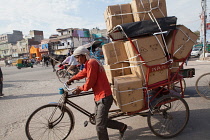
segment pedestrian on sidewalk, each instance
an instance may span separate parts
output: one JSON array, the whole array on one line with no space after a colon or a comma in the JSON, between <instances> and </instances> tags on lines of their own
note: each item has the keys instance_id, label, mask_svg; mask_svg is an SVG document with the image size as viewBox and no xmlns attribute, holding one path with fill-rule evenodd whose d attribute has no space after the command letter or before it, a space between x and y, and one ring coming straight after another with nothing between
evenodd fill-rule
<instances>
[{"instance_id":1,"label":"pedestrian on sidewalk","mask_svg":"<svg viewBox=\"0 0 210 140\"><path fill-rule=\"evenodd\" d=\"M70 84L75 80L78 80L87 77L85 84L82 86L77 87L75 91L73 92L76 94L80 94L82 90L83 91L87 91L92 88L94 93L95 107L95 113L96 129L98 137L99 140L109 140L108 132L107 131L107 127L110 128L119 130L120 134L120 140L123 138L124 133L127 129L127 125L121 122L115 121L117 120L112 120L108 118L108 113L111 106L113 102L112 92L102 64L97 60L95 59L90 59L90 52L84 47L80 46L75 50L73 54L74 56L80 64L84 64L84 68L76 75L69 79L67 83Z\"/></svg>"},{"instance_id":2,"label":"pedestrian on sidewalk","mask_svg":"<svg viewBox=\"0 0 210 140\"><path fill-rule=\"evenodd\" d=\"M3 89L3 74L0 66L0 97L3 97L5 95L2 93Z\"/></svg>"}]
</instances>

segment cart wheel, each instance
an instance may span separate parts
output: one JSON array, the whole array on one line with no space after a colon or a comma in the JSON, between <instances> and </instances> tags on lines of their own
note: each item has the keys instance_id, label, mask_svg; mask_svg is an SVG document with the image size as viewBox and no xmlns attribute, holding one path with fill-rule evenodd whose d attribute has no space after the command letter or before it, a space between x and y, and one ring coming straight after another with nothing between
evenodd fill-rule
<instances>
[{"instance_id":1,"label":"cart wheel","mask_svg":"<svg viewBox=\"0 0 210 140\"><path fill-rule=\"evenodd\" d=\"M178 93L182 94L182 88L183 90L183 94L185 91L186 87L186 83L184 79L184 77L181 81L181 84L180 81L177 81L171 84L171 89ZM182 87L181 85L182 83Z\"/></svg>"},{"instance_id":2,"label":"cart wheel","mask_svg":"<svg viewBox=\"0 0 210 140\"><path fill-rule=\"evenodd\" d=\"M206 99L210 100L210 73L206 73L202 75L201 75L197 80L195 85L197 93L202 97L204 97Z\"/></svg>"},{"instance_id":3,"label":"cart wheel","mask_svg":"<svg viewBox=\"0 0 210 140\"><path fill-rule=\"evenodd\" d=\"M155 105L149 113L147 121L148 121L148 124L152 132L157 136L164 138L169 138L174 137L180 133L181 132L182 132L188 122L189 118L189 109L188 105L184 99L178 96L172 95L168 95L161 97L155 104Z\"/></svg>"}]
</instances>

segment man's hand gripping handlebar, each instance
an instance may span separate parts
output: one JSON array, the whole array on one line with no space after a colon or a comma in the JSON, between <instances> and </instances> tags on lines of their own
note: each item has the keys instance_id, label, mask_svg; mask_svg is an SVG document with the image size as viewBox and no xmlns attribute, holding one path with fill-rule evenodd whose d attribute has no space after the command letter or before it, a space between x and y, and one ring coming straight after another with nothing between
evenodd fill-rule
<instances>
[{"instance_id":1,"label":"man's hand gripping handlebar","mask_svg":"<svg viewBox=\"0 0 210 140\"><path fill-rule=\"evenodd\" d=\"M72 93L77 95L81 93L83 91L81 91L79 86L78 85L76 89L75 87L73 91L72 92ZM72 81L71 79L67 81L64 86L67 87L68 87L69 84L70 86L72 82L73 84L73 79ZM68 91L68 88L67 89Z\"/></svg>"}]
</instances>

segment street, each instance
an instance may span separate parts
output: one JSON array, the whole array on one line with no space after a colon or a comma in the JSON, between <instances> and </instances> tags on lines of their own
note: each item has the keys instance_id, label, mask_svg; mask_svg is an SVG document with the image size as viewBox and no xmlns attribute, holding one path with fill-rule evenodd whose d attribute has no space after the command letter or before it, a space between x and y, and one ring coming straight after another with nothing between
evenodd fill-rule
<instances>
[{"instance_id":1,"label":"street","mask_svg":"<svg viewBox=\"0 0 210 140\"><path fill-rule=\"evenodd\" d=\"M9 67L2 67L2 71L4 76L4 84L3 93L6 95L2 98L0 98L0 110L1 114L0 117L1 121L0 126L0 140L27 140L25 133L25 125L28 118L31 113L36 109L41 106L50 102L57 102L60 98L61 95L58 94L59 90L58 89L64 85L59 82L56 76L55 71L54 73L51 66L46 68L39 66L34 66L34 68L26 68L18 69L14 66ZM188 123L185 129L177 136L170 140L184 140L188 139L195 140L201 139L202 140L208 140L210 137L209 129L210 131L210 100L207 100L201 97L196 93L194 85L197 78L204 73L209 72L210 68L210 61L195 61L195 59L191 59L188 64L185 68L194 68L196 69L194 78L187 78L185 79L187 86L185 93L186 97L185 99L189 105L190 111L190 118ZM150 130L147 124L147 118L139 116L128 116L126 117L121 117L117 118L118 121L122 121L128 125L128 129L125 133L125 140L152 140L161 139L153 134ZM87 127L84 127L84 121L89 120L86 116L75 110L69 107L72 111L74 115L75 119L75 125L74 129L66 140L97 140L97 136L95 126L89 123ZM93 113L94 109L93 95L86 96L73 98L71 100L76 103ZM110 140L117 140L119 135L119 131L108 129ZM81 80L74 83L71 87L75 87L84 83L84 80ZM113 104L112 109L117 107Z\"/></svg>"}]
</instances>

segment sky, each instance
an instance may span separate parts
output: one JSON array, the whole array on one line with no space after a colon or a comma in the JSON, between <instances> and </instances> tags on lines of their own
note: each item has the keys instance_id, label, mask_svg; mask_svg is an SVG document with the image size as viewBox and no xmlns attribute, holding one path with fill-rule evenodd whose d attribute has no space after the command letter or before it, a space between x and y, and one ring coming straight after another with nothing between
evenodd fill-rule
<instances>
[{"instance_id":1,"label":"sky","mask_svg":"<svg viewBox=\"0 0 210 140\"><path fill-rule=\"evenodd\" d=\"M104 19L104 12L107 6L112 5L129 3L133 0L0 0L0 34L11 33L15 30L22 31L24 35L28 35L30 30L40 30L44 32L44 37L47 38L52 34L57 34L56 29L61 28L63 29L68 28L85 28L90 29L98 27L100 29L105 29L106 27ZM199 17L201 13L201 0L166 0L168 16L175 16L178 18L177 23L184 25L193 31L200 30L201 21ZM210 4L210 0L207 4Z\"/></svg>"}]
</instances>

